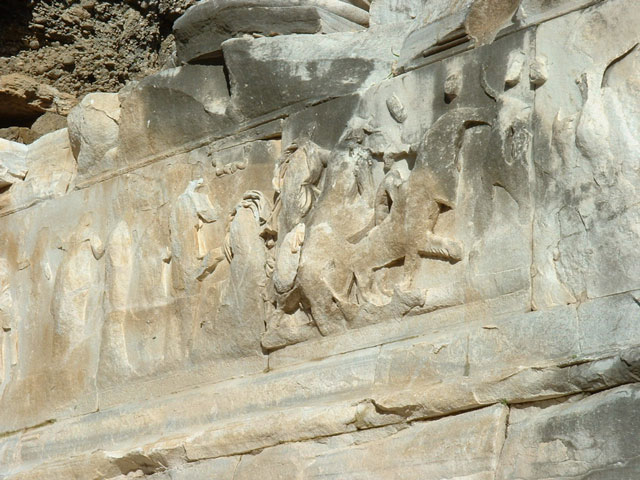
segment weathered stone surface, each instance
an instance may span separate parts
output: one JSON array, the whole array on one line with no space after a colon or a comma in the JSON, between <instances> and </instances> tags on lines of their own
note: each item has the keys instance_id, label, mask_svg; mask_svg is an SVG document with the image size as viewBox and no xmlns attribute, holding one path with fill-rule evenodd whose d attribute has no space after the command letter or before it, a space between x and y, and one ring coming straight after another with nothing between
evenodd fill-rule
<instances>
[{"instance_id":1,"label":"weathered stone surface","mask_svg":"<svg viewBox=\"0 0 640 480\"><path fill-rule=\"evenodd\" d=\"M492 478L504 438L507 410L504 406L494 406L485 410L422 424L417 424L388 438L359 446L336 451L315 460L305 478L392 478L415 479L428 477L444 479L465 478L479 480Z\"/></svg>"},{"instance_id":2,"label":"weathered stone surface","mask_svg":"<svg viewBox=\"0 0 640 480\"><path fill-rule=\"evenodd\" d=\"M364 478L377 479L400 478L405 479L434 478L443 479L466 478L477 480L493 478L493 473L504 437L507 409L501 405L480 411L431 422L417 423L396 433L390 430L379 436L351 435L327 440L324 444L297 444L266 450L253 457L243 456L236 470L237 479L249 479L258 476L268 479L282 478L290 475L302 479L334 478L349 479Z\"/></svg>"},{"instance_id":3,"label":"weathered stone surface","mask_svg":"<svg viewBox=\"0 0 640 480\"><path fill-rule=\"evenodd\" d=\"M576 402L551 406L547 408L530 407L512 416L497 475L497 479L551 479L570 478L629 479L636 478L640 468L640 445L637 440L638 422L637 409L640 402L640 389L637 384L597 394Z\"/></svg>"},{"instance_id":4,"label":"weathered stone surface","mask_svg":"<svg viewBox=\"0 0 640 480\"><path fill-rule=\"evenodd\" d=\"M234 108L247 118L254 118L286 106L305 101L317 101L348 94L367 87L389 76L395 58L394 53L399 50L404 34L396 28L381 28L353 33L338 33L319 36L299 35L251 39L231 39L223 44L225 63L229 70Z\"/></svg>"},{"instance_id":5,"label":"weathered stone surface","mask_svg":"<svg viewBox=\"0 0 640 480\"><path fill-rule=\"evenodd\" d=\"M580 349L580 340L575 329L575 307L556 310L555 315L527 314L488 323L481 321L448 334L432 333L417 339L359 351L264 374L256 372L248 378L232 380L172 396L107 409L108 396L100 393L101 412L75 419L71 418L39 429L37 438L21 442L20 458L29 464L43 460L41 451L47 451L46 460L52 461L60 455L81 455L88 439L98 431L110 431L102 447L111 451L128 452L144 443L143 456L166 455L178 448L192 461L238 455L288 442L299 442L392 424L401 424L408 419L437 417L502 402L525 402L608 388L634 381L640 371L637 336L630 336L625 345L619 344L620 355L611 354L605 342L600 353ZM536 344L529 341L533 331L545 332ZM557 336L563 330L572 331L573 335Z\"/></svg>"},{"instance_id":6,"label":"weathered stone surface","mask_svg":"<svg viewBox=\"0 0 640 480\"><path fill-rule=\"evenodd\" d=\"M87 177L111 170L117 167L116 161L118 141L120 113L120 101L117 94L95 93L85 96L79 105L72 110L68 117L69 134L74 156L78 163L78 176Z\"/></svg>"},{"instance_id":7,"label":"weathered stone surface","mask_svg":"<svg viewBox=\"0 0 640 480\"><path fill-rule=\"evenodd\" d=\"M200 463L190 463L172 470L168 473L170 480L191 480L199 478L212 478L217 479L234 478L237 472L237 467L241 457L228 457ZM149 477L156 480L156 476ZM161 476L158 480L162 480Z\"/></svg>"},{"instance_id":8,"label":"weathered stone surface","mask_svg":"<svg viewBox=\"0 0 640 480\"><path fill-rule=\"evenodd\" d=\"M226 114L230 96L222 66L188 65L162 71L155 75L148 77L119 94L121 103L118 166L125 166L138 160L178 148L191 141L203 140L217 133L220 138L223 131L233 125L234 121Z\"/></svg>"},{"instance_id":9,"label":"weathered stone surface","mask_svg":"<svg viewBox=\"0 0 640 480\"><path fill-rule=\"evenodd\" d=\"M174 25L174 32L176 39L177 61L185 63L202 63L222 59L222 43L228 39L248 34L267 36L297 34L333 33L341 31L356 31L362 29L368 22L368 15L363 11L340 1L332 0L303 3L293 0L275 2L271 5L250 0L227 0L222 2L216 1L201 2L189 9Z\"/></svg>"},{"instance_id":10,"label":"weathered stone surface","mask_svg":"<svg viewBox=\"0 0 640 480\"><path fill-rule=\"evenodd\" d=\"M115 94L89 94L69 116L68 126L27 145L0 141L0 476L4 478L106 478L110 479L401 478L465 479L636 478L639 443L633 434L640 367L637 200L638 178L637 15L631 0L402 2L381 0L372 6L372 27L355 32L327 33L333 28L352 28L340 11L368 15L368 1L301 4L200 3L177 27L192 44L183 60L196 62L165 70ZM86 0L75 8L99 8Z\"/></svg>"},{"instance_id":11,"label":"weathered stone surface","mask_svg":"<svg viewBox=\"0 0 640 480\"><path fill-rule=\"evenodd\" d=\"M630 339L640 339L640 326L637 320L639 314L640 306L638 302L640 297L640 291L635 291L622 294L605 297L596 301L585 302L578 306L579 330L581 346L585 353L610 350L614 352L629 346Z\"/></svg>"},{"instance_id":12,"label":"weathered stone surface","mask_svg":"<svg viewBox=\"0 0 640 480\"><path fill-rule=\"evenodd\" d=\"M448 326L462 325L474 318L498 318L511 314L521 313L525 311L526 296L522 292L495 299L469 303L464 305L438 310L429 314L406 317L400 322L388 322L371 325L349 331L345 335L321 337L271 352L269 360L271 368L280 368L367 348L395 342L409 338L433 334Z\"/></svg>"},{"instance_id":13,"label":"weathered stone surface","mask_svg":"<svg viewBox=\"0 0 640 480\"><path fill-rule=\"evenodd\" d=\"M638 204L636 200L640 185L637 157L638 111L637 81L629 72L636 70L640 58L637 45L640 38L636 27L640 13L626 2L617 0L558 18L541 26L536 37L537 56L545 59L549 69L547 81L536 90L536 137L548 139L536 144L537 210L534 226L534 303L539 308L638 289L640 277L640 256L635 248L627 247L638 243ZM570 28L576 34L569 36L560 33Z\"/></svg>"}]
</instances>

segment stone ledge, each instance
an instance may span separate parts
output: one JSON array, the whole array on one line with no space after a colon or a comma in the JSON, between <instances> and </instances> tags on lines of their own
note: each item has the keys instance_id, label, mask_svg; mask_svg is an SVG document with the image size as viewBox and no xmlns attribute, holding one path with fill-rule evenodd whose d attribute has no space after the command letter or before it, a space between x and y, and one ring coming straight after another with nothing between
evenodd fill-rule
<instances>
[{"instance_id":1,"label":"stone ledge","mask_svg":"<svg viewBox=\"0 0 640 480\"><path fill-rule=\"evenodd\" d=\"M597 391L638 380L640 333L631 330L635 314L599 320L603 328L613 328L607 322L615 322L617 328L626 332L626 353L612 353L611 343L587 323L582 323L575 305L544 312L535 312L475 322L448 332L441 332L239 379L231 380L140 403L116 407L2 438L0 449L7 474L15 467L12 457L18 454L23 468L36 468L40 462L83 455L87 444L101 445L103 450L126 452L146 444L141 450L146 455L168 455L185 450L188 459L195 460L241 454L286 442L302 441L319 436L330 436L414 420L439 417L498 403L522 403L566 396L585 391ZM583 352L578 338L602 339L600 354ZM623 301L629 294L613 298L595 300L580 308L606 308L606 302ZM526 328L535 328L539 334L534 344ZM621 337L616 344L616 349L622 349ZM239 405L237 398L249 400ZM298 428L306 421L309 428Z\"/></svg>"},{"instance_id":2,"label":"stone ledge","mask_svg":"<svg viewBox=\"0 0 640 480\"><path fill-rule=\"evenodd\" d=\"M353 479L359 478L386 479L390 473L403 472L403 479L434 478L450 479L463 477L478 480L522 478L528 480L539 479L541 470L546 478L558 479L604 472L616 472L617 478L632 479L637 471L636 412L640 399L640 383L615 388L591 395L577 395L553 401L511 406L500 404L438 419L386 426L370 426L363 430L357 428L359 419L344 433L331 434L332 429L317 430L316 435L292 441L285 436L271 437L271 443L262 448L250 449L257 444L249 437L237 437L233 431L220 433L228 445L238 440L246 450L211 458L206 455L225 454L225 450L202 452L202 459L195 461L180 445L187 438L163 445L150 445L128 451L100 450L20 472L10 473L7 478L13 480L64 478L76 475L124 480L126 473L141 471L155 480L186 480L207 477L247 480L259 477L269 480L294 475L303 480L320 478ZM316 413L334 415L335 419L350 420L351 416L344 411L321 407ZM283 426L293 424L298 418L282 410L282 416L272 418L283 422ZM628 419L613 431L609 428L621 419ZM274 426L267 422L262 429ZM312 417L306 416L307 426Z\"/></svg>"}]
</instances>

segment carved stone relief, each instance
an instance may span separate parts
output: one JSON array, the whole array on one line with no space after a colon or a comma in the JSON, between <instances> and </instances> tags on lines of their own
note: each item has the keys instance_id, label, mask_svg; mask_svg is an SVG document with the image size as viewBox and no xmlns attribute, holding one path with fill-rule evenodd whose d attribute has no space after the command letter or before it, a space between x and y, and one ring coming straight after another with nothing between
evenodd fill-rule
<instances>
[{"instance_id":1,"label":"carved stone relief","mask_svg":"<svg viewBox=\"0 0 640 480\"><path fill-rule=\"evenodd\" d=\"M637 159L639 126L638 121L637 79L628 73L637 69L639 62L638 44L640 38L632 20L623 14L617 1L590 12L576 12L555 22L560 30L575 21L575 34L570 38L560 37L547 27L537 39L537 51L548 60L548 81L537 90L536 114L542 119L535 134L549 137L551 142L536 145L536 172L539 188L539 208L535 219L534 302L537 308L582 301L586 299L637 288L640 271L640 258L633 248L619 247L637 243L638 208L635 202L640 178ZM559 62L560 57L569 59L567 64Z\"/></svg>"},{"instance_id":2,"label":"carved stone relief","mask_svg":"<svg viewBox=\"0 0 640 480\"><path fill-rule=\"evenodd\" d=\"M316 146L303 148L294 143L286 152L275 173L277 242L270 302L275 309L263 339L263 346L271 350L315 336L333 334L347 329L423 313L470 301L509 293L500 289L480 291L475 285L502 274L513 285L513 270L521 272L525 287L530 251L516 254L514 267L495 268L485 244L493 234L508 240L509 228L529 232L531 206L529 197L531 89L529 82L523 81L526 57L523 53L509 57L501 73L487 77L480 50L463 66L451 64L449 72L462 68L474 70L479 81L466 88L460 83L453 87L455 73L449 73L444 85L439 116L428 127L405 114L402 98L412 94L407 86L386 95L398 82L391 82L383 92L377 90L364 104L359 115L369 115L381 99L391 122L375 125L356 118L338 146L332 152L321 152ZM472 188L474 199L467 192ZM331 210L331 217L322 214Z\"/></svg>"},{"instance_id":3,"label":"carved stone relief","mask_svg":"<svg viewBox=\"0 0 640 480\"><path fill-rule=\"evenodd\" d=\"M0 476L11 478L202 478L293 478L387 478L401 472L409 478L509 478L510 473L537 480L542 463L548 478L582 478L606 468L634 469L637 455L633 424L599 443L601 433L629 418L638 403L640 271L639 236L640 58L639 15L628 0L431 1L385 0L372 4L372 25L368 27L368 1L265 4L235 1L199 3L178 25L182 63L114 93L85 98L71 117L70 131L53 132L27 147L0 144ZM518 439L527 440L522 458ZM575 417L590 421L575 428Z\"/></svg>"},{"instance_id":4,"label":"carved stone relief","mask_svg":"<svg viewBox=\"0 0 640 480\"><path fill-rule=\"evenodd\" d=\"M4 258L0 257L0 396L5 387L6 382L10 380L10 375L11 367L17 363L17 347L16 314L13 303L13 299L11 291L10 278L11 273L8 261Z\"/></svg>"},{"instance_id":5,"label":"carved stone relief","mask_svg":"<svg viewBox=\"0 0 640 480\"><path fill-rule=\"evenodd\" d=\"M91 214L87 214L80 221L76 230L62 247L64 252L63 260L57 272L54 287L51 309L54 325L54 358L63 358L96 330L101 294L92 287L102 281L100 268L96 262L101 259L104 253L104 246L101 240L91 228Z\"/></svg>"}]
</instances>

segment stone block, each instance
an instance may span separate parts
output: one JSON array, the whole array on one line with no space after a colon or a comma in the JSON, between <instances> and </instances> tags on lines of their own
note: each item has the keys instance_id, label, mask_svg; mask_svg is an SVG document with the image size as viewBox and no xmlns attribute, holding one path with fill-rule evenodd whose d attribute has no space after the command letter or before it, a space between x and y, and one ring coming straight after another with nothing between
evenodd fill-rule
<instances>
[{"instance_id":1,"label":"stone block","mask_svg":"<svg viewBox=\"0 0 640 480\"><path fill-rule=\"evenodd\" d=\"M518 478L523 480L572 478L631 479L636 478L639 471L640 444L637 433L639 427L637 411L640 401L640 388L635 384L596 394L581 400L553 405L546 408L531 406L516 415L512 415L496 478L502 480Z\"/></svg>"},{"instance_id":2,"label":"stone block","mask_svg":"<svg viewBox=\"0 0 640 480\"><path fill-rule=\"evenodd\" d=\"M304 480L322 478L357 479L361 478L376 479L400 478L404 479L435 478L445 479L464 478L481 480L493 478L506 427L507 409L501 405L474 412L431 422L418 422L407 428L378 429L299 443L287 444L263 450L255 455L242 456L237 465L235 478L246 480L259 476L269 480L293 476Z\"/></svg>"},{"instance_id":3,"label":"stone block","mask_svg":"<svg viewBox=\"0 0 640 480\"><path fill-rule=\"evenodd\" d=\"M68 124L70 140L74 156L78 164L78 175L80 179L85 179L114 169L118 166L116 162L119 132L120 112L120 101L117 93L93 93L85 96L78 106L71 111L68 117Z\"/></svg>"},{"instance_id":4,"label":"stone block","mask_svg":"<svg viewBox=\"0 0 640 480\"><path fill-rule=\"evenodd\" d=\"M146 157L170 152L191 142L207 143L207 137L224 136L222 132L236 124L228 114L229 94L223 66L188 65L163 71L146 78L126 91L120 92L121 109L118 158L117 163L120 167L129 165Z\"/></svg>"},{"instance_id":5,"label":"stone block","mask_svg":"<svg viewBox=\"0 0 640 480\"><path fill-rule=\"evenodd\" d=\"M293 104L318 101L349 94L365 88L390 75L392 65L395 59L393 52L398 50L404 34L396 29L384 28L353 33L338 33L319 36L299 35L252 39L231 39L224 43L223 50L226 65L229 70L234 108L246 118L255 118Z\"/></svg>"},{"instance_id":6,"label":"stone block","mask_svg":"<svg viewBox=\"0 0 640 480\"><path fill-rule=\"evenodd\" d=\"M528 306L529 294L522 292L512 295L508 295L494 299L469 303L455 307L448 308L421 315L407 317L400 322L385 322L347 331L340 335L319 338L271 352L269 356L270 368L277 369L359 350L397 342L408 339L436 335L444 329L455 329L464 324L474 324L484 318L491 319L508 318L512 315L516 316L529 310Z\"/></svg>"},{"instance_id":7,"label":"stone block","mask_svg":"<svg viewBox=\"0 0 640 480\"><path fill-rule=\"evenodd\" d=\"M613 352L640 345L640 291L635 291L584 302L577 307L581 350L586 354L600 353L609 351Z\"/></svg>"},{"instance_id":8,"label":"stone block","mask_svg":"<svg viewBox=\"0 0 640 480\"><path fill-rule=\"evenodd\" d=\"M169 473L171 480L194 480L200 478L207 478L220 479L233 478L237 469L238 464L241 458L239 455L238 457L231 457L212 460L205 462L190 463L180 467L171 470Z\"/></svg>"},{"instance_id":9,"label":"stone block","mask_svg":"<svg viewBox=\"0 0 640 480\"><path fill-rule=\"evenodd\" d=\"M339 439L359 430L373 429L370 434L374 439L381 426L393 425L402 430L404 421L450 415L447 419L413 425L429 425L470 416L451 414L497 403L522 402L555 398L585 391L596 391L632 381L640 371L638 350L628 349L619 355L591 360L607 353L580 352L574 323L568 315L574 308L566 307L545 318L539 313L458 328L458 336L447 337L445 333L437 333L423 338L336 356L332 358L262 374L257 372L245 378L234 379L177 394L104 409L99 413L63 420L41 428L36 436L25 435L18 452L23 462L52 462L61 456L82 455L87 439L97 431L108 432L102 447L121 452L113 459L133 458L135 452L145 458L170 455L175 449L185 451L191 462L237 455L273 447L281 443L297 446L302 442L324 437L336 442L329 452L342 449ZM530 334L522 333L541 325L546 336L539 338L539 345L529 343ZM430 468L440 464L437 455L424 457ZM575 335L553 337L553 333L565 329ZM312 459L321 459L326 453L313 449ZM0 444L0 450L13 444L10 436ZM400 468L388 457L389 468ZM491 353L498 344L498 357ZM547 352L543 345L555 346Z\"/></svg>"},{"instance_id":10,"label":"stone block","mask_svg":"<svg viewBox=\"0 0 640 480\"><path fill-rule=\"evenodd\" d=\"M315 34L362 30L363 26L353 21L366 19L365 12L360 13L357 8L336 1L318 2L318 7L312 3L303 5L296 1L282 2L268 6L260 2L241 0L229 0L222 2L201 2L191 8L174 23L174 34L176 38L177 60L183 63L204 63L222 60L222 43L228 39L248 34L267 36L295 34ZM331 11L333 5L339 13L343 9L358 14L350 20Z\"/></svg>"}]
</instances>

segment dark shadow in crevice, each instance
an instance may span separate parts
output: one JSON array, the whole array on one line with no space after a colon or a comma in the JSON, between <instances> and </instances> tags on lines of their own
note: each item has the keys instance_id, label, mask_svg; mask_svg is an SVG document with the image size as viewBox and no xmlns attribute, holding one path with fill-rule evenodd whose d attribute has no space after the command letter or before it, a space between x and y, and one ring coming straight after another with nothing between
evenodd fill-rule
<instances>
[{"instance_id":1,"label":"dark shadow in crevice","mask_svg":"<svg viewBox=\"0 0 640 480\"><path fill-rule=\"evenodd\" d=\"M223 53L220 51L218 51L195 58L190 61L189 64L195 65L218 66L222 66L227 86L227 90L229 95L231 95L231 87L230 74L227 66L224 59Z\"/></svg>"},{"instance_id":2,"label":"dark shadow in crevice","mask_svg":"<svg viewBox=\"0 0 640 480\"><path fill-rule=\"evenodd\" d=\"M0 3L0 56L7 57L16 55L21 51L29 47L25 39L30 36L29 26L33 13L33 6L29 6L29 2L25 0L2 0Z\"/></svg>"}]
</instances>

